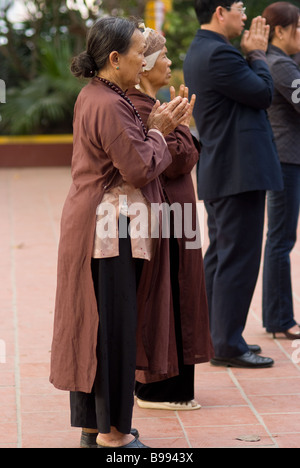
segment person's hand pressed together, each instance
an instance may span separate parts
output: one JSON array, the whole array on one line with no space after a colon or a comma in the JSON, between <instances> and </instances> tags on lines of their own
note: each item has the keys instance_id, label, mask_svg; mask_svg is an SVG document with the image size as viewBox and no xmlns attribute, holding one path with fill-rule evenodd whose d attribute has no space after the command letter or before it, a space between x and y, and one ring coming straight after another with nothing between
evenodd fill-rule
<instances>
[{"instance_id":1,"label":"person's hand pressed together","mask_svg":"<svg viewBox=\"0 0 300 468\"><path fill-rule=\"evenodd\" d=\"M270 31L270 26L266 24L266 20L260 16L253 19L249 30L245 30L241 43L241 46L244 53L247 54L254 50L261 50L266 52L268 47L268 42Z\"/></svg>"},{"instance_id":2,"label":"person's hand pressed together","mask_svg":"<svg viewBox=\"0 0 300 468\"><path fill-rule=\"evenodd\" d=\"M179 96L167 103L160 105L159 101L156 102L150 115L147 124L148 130L153 129L157 129L165 136L171 132L179 125L186 120L189 114L190 110L190 104L187 98Z\"/></svg>"},{"instance_id":3,"label":"person's hand pressed together","mask_svg":"<svg viewBox=\"0 0 300 468\"><path fill-rule=\"evenodd\" d=\"M190 124L196 99L196 95L194 93L191 97L190 102L190 107L189 111L185 120L181 122L181 125L184 125L188 127L190 126ZM179 92L179 96L183 98L189 99L189 88L182 84L180 87ZM175 99L176 95L176 93L175 89L172 85L170 88L170 94L171 100Z\"/></svg>"}]
</instances>

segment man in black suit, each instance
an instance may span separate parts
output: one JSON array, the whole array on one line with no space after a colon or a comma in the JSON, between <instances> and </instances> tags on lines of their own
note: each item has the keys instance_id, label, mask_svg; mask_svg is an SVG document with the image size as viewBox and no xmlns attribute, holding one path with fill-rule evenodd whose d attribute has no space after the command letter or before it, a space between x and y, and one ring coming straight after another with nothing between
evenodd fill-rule
<instances>
[{"instance_id":1,"label":"man in black suit","mask_svg":"<svg viewBox=\"0 0 300 468\"><path fill-rule=\"evenodd\" d=\"M191 92L197 95L194 115L202 145L202 149L198 171L198 196L204 201L207 212L210 244L205 257L205 271L211 323L211 330L216 357L211 361L213 365L256 368L273 366L274 360L261 356L259 346L249 346L242 336L257 280L260 265L264 220L266 190L283 190L283 185L279 161L266 111L272 102L273 84L265 56L268 44L269 28L261 17L253 19L249 32L245 31L241 44L243 55L228 42L242 33L247 18L243 2L235 2L228 0L195 0L196 12L201 26L190 47L184 65L185 81Z\"/></svg>"}]
</instances>

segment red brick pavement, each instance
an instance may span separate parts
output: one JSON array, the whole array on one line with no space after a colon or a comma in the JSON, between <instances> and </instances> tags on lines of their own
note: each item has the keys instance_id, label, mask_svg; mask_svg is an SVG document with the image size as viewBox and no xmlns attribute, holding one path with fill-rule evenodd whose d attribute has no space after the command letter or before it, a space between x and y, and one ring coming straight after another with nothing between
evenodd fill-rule
<instances>
[{"instance_id":1,"label":"red brick pavement","mask_svg":"<svg viewBox=\"0 0 300 468\"><path fill-rule=\"evenodd\" d=\"M48 380L56 275L57 250L61 209L69 187L70 177L68 168L0 169L0 218L1 222L0 271L0 448L77 448L81 431L70 427L69 418L68 393L55 390ZM187 412L175 412L134 409L134 426L139 429L143 442L154 448L207 448L238 447L289 448L300 447L300 344L282 339L275 340L261 328L261 280L260 276L244 336L252 344L256 343L262 346L264 355L272 356L276 362L274 368L263 370L254 370L215 368L208 364L198 365L196 373L196 397L202 405L201 411ZM293 275L296 316L300 322L300 250L297 245L293 253ZM253 442L238 440L250 435L258 436L259 441ZM204 249L207 243L204 235Z\"/></svg>"}]
</instances>

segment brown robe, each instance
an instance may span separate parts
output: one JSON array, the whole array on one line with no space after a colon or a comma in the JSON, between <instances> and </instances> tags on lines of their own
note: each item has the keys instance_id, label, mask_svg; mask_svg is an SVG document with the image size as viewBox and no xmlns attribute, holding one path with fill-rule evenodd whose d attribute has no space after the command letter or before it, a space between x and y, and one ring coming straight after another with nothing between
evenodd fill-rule
<instances>
[{"instance_id":1,"label":"brown robe","mask_svg":"<svg viewBox=\"0 0 300 468\"><path fill-rule=\"evenodd\" d=\"M91 392L95 379L97 364L96 352L98 325L99 318L91 270L91 260L93 248L96 218L96 209L102 199L104 191L125 181L137 188L142 188L142 192L150 202L160 203L163 199L158 177L173 160L161 135L151 131L145 138L142 127L133 109L121 96L97 79L93 79L81 92L76 103L74 117L74 147L72 161L72 184L64 206L61 222L61 233L59 246L57 286L50 380L53 385L61 390ZM176 372L177 364L175 336L170 301L170 280L166 273L169 262L167 243L165 239L158 239L153 261L145 263L138 293L139 309L137 343L137 367L155 372L161 375Z\"/></svg>"},{"instance_id":2,"label":"brown robe","mask_svg":"<svg viewBox=\"0 0 300 468\"><path fill-rule=\"evenodd\" d=\"M190 250L186 248L186 241L192 241L184 236L178 239L179 247L179 272L180 304L184 363L189 365L208 361L214 354L209 328L209 318L204 273L202 249L200 248ZM170 134L166 138L172 158L172 162L163 173L160 178L166 199L170 204L179 203L183 211L185 202L193 206L192 215L192 227L196 230L196 197L191 172L199 158L200 147L196 143L187 126L180 125ZM134 88L129 90L127 94L137 109L145 124L154 104L152 99ZM137 371L137 381L148 382L155 380L150 374ZM183 226L182 233L186 233Z\"/></svg>"}]
</instances>

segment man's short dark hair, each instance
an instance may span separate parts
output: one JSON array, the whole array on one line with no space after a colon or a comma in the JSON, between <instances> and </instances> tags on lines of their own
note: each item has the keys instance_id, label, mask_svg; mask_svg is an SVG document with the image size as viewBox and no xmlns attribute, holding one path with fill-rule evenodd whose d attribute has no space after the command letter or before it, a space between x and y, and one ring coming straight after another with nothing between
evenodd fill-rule
<instances>
[{"instance_id":1,"label":"man's short dark hair","mask_svg":"<svg viewBox=\"0 0 300 468\"><path fill-rule=\"evenodd\" d=\"M212 18L212 17L218 6L226 7L230 7L233 3L236 3L236 0L195 0L195 8L198 20L200 24L207 24L211 22Z\"/></svg>"}]
</instances>

